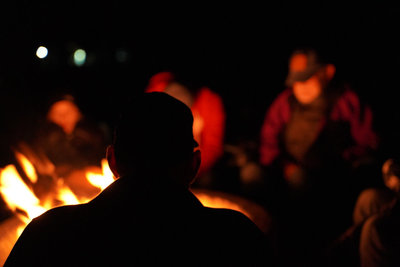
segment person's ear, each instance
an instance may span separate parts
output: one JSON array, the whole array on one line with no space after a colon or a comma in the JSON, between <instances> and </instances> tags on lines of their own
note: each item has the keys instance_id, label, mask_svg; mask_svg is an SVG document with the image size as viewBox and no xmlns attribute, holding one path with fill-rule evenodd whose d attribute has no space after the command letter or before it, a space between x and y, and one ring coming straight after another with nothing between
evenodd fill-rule
<instances>
[{"instance_id":1,"label":"person's ear","mask_svg":"<svg viewBox=\"0 0 400 267\"><path fill-rule=\"evenodd\" d=\"M325 73L328 81L332 80L336 72L336 68L335 65L331 64L327 64L325 68Z\"/></svg>"},{"instance_id":2,"label":"person's ear","mask_svg":"<svg viewBox=\"0 0 400 267\"><path fill-rule=\"evenodd\" d=\"M109 167L115 178L119 178L119 173L117 169L117 167L115 155L115 149L113 145L109 145L107 148L106 152L106 156L108 163Z\"/></svg>"},{"instance_id":3,"label":"person's ear","mask_svg":"<svg viewBox=\"0 0 400 267\"><path fill-rule=\"evenodd\" d=\"M389 172L391 166L393 162L393 159L390 159L390 158L386 160L382 166L382 173L383 175L387 175Z\"/></svg>"}]
</instances>

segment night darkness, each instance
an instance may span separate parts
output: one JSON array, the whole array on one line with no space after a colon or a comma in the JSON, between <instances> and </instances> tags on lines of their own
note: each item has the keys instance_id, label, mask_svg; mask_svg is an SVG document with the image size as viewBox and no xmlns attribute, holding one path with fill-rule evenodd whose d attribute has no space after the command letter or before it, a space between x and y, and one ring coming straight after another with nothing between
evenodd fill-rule
<instances>
[{"instance_id":1,"label":"night darkness","mask_svg":"<svg viewBox=\"0 0 400 267\"><path fill-rule=\"evenodd\" d=\"M1 9L1 42L0 83L2 103L1 116L3 143L13 142L30 134L29 129L34 129L35 120L43 114L46 104L53 95L66 90L74 93L83 111L94 119L112 124L118 111L120 103L142 91L151 75L163 70L171 70L188 75L196 82L208 86L223 97L227 111L227 126L226 141L233 143L242 140L257 140L265 111L276 95L283 89L288 57L296 46L311 45L328 51L338 68L338 75L349 83L362 99L371 106L375 114L376 129L381 135L384 145L394 151L398 146L400 114L397 97L399 68L399 11L393 8L369 7L354 9L343 7L321 6L311 9L261 7L251 6L227 6L223 8L207 6L170 8L144 8L116 1L88 3L81 1L54 1L50 4L39 1L15 1ZM84 66L77 67L72 64L72 53L78 47L87 51L87 61ZM35 51L42 44L50 50L48 56L42 60L35 57Z\"/></svg>"}]
</instances>

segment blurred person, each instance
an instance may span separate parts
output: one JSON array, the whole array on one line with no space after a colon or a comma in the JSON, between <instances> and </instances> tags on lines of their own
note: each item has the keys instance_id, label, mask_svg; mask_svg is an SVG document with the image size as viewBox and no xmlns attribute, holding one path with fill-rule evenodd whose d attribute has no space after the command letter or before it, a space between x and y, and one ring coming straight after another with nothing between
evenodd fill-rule
<instances>
[{"instance_id":1,"label":"blurred person","mask_svg":"<svg viewBox=\"0 0 400 267\"><path fill-rule=\"evenodd\" d=\"M283 230L285 238L304 240L314 243L315 249L319 248L342 231L351 220L352 204L356 194L356 179L351 176L355 167L374 162L374 154L378 146L378 138L373 129L373 115L371 109L361 101L357 94L336 77L336 66L319 50L312 48L298 48L291 54L289 61L289 70L285 83L287 88L278 95L267 110L260 134L260 162L265 168L265 177L267 181L267 196L273 200L273 208L282 215L285 225L290 231ZM298 250L297 246L306 248L293 241L293 250ZM298 252L301 256L307 253Z\"/></svg>"},{"instance_id":2,"label":"blurred person","mask_svg":"<svg viewBox=\"0 0 400 267\"><path fill-rule=\"evenodd\" d=\"M398 266L400 263L400 257L398 256L400 252L400 243L398 227L400 220L399 200L400 192L400 160L397 158L391 158L386 160L382 166L382 175L383 187L367 188L360 193L355 204L353 214L353 225L335 241L329 252L331 266Z\"/></svg>"},{"instance_id":3,"label":"blurred person","mask_svg":"<svg viewBox=\"0 0 400 267\"><path fill-rule=\"evenodd\" d=\"M396 158L388 158L382 166L382 179L384 186L380 187L368 188L362 191L358 197L356 204L354 208L353 217L353 221L356 226L362 223L371 216L381 212L388 208L388 206L400 194L400 160Z\"/></svg>"},{"instance_id":4,"label":"blurred person","mask_svg":"<svg viewBox=\"0 0 400 267\"><path fill-rule=\"evenodd\" d=\"M285 82L287 87L273 102L267 111L261 131L260 162L267 167L276 164L282 164L284 176L288 183L296 186L305 183L305 172L317 168L321 169L328 159L339 161L343 160L353 162L359 160L370 152L376 150L378 146L377 136L373 129L373 115L371 109L360 100L356 93L347 86L334 79L337 68L314 49L307 48L295 50L289 60L289 73Z\"/></svg>"},{"instance_id":5,"label":"blurred person","mask_svg":"<svg viewBox=\"0 0 400 267\"><path fill-rule=\"evenodd\" d=\"M400 266L400 232L399 228L400 222L400 207L399 198L397 197L391 205L391 207L384 212L372 216L366 220L362 228L361 232L359 252L360 252L360 263L361 267Z\"/></svg>"},{"instance_id":6,"label":"blurred person","mask_svg":"<svg viewBox=\"0 0 400 267\"><path fill-rule=\"evenodd\" d=\"M70 94L59 94L51 99L47 108L44 120L41 120L33 141L33 149L38 155L44 155L54 166L54 176L58 178L64 178L66 183L75 191L80 194L85 194L86 190L90 189L90 186L86 180L84 173L86 168L96 168L100 167L101 161L105 156L105 150L108 143L108 129L103 127L98 123L83 114L74 97Z\"/></svg>"},{"instance_id":7,"label":"blurred person","mask_svg":"<svg viewBox=\"0 0 400 267\"><path fill-rule=\"evenodd\" d=\"M200 177L209 173L212 168L221 157L224 151L225 121L226 116L223 101L219 95L206 86L197 86L192 82L181 79L171 72L160 72L152 76L146 89L146 92L164 92L180 100L188 106L192 111L194 118L193 128L195 139L199 144L202 154L202 161L199 172ZM198 178L200 184L203 178Z\"/></svg>"},{"instance_id":8,"label":"blurred person","mask_svg":"<svg viewBox=\"0 0 400 267\"><path fill-rule=\"evenodd\" d=\"M334 79L336 67L313 49L296 49L290 57L289 66L289 73L286 80L287 89L280 93L268 109L261 129L260 160L261 164L272 169L277 169L289 188L299 191L306 191L313 188L315 184L326 182L332 182L341 184L339 177L335 177L330 181L327 176L332 176L329 172L340 173L350 167L355 166L372 155L378 146L378 138L373 129L373 115L371 109L360 100L356 93L347 86Z\"/></svg>"},{"instance_id":9,"label":"blurred person","mask_svg":"<svg viewBox=\"0 0 400 267\"><path fill-rule=\"evenodd\" d=\"M246 216L233 210L205 208L189 190L199 168L202 155L192 133L193 117L188 107L178 100L164 93L147 93L123 107L123 112L115 131L113 144L107 148L107 157L111 170L118 179L91 201L85 204L55 208L35 219L27 226L15 245L4 266L95 266L99 265L116 266L136 265L159 266L185 265L200 266L269 266L266 247L265 236Z\"/></svg>"}]
</instances>

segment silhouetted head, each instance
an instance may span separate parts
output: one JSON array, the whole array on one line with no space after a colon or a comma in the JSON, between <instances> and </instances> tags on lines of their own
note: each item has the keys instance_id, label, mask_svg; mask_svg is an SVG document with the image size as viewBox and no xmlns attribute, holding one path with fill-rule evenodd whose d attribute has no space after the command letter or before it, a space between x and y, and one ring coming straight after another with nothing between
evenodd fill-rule
<instances>
[{"instance_id":1,"label":"silhouetted head","mask_svg":"<svg viewBox=\"0 0 400 267\"><path fill-rule=\"evenodd\" d=\"M116 176L123 176L140 173L153 177L162 176L169 178L178 179L175 182L188 185L194 177L200 164L200 151L195 151L197 144L194 139L192 130L193 122L193 117L190 109L180 101L164 93L156 92L144 93L142 96L135 99L124 108L115 131L113 146L108 149L108 158L111 168Z\"/></svg>"}]
</instances>

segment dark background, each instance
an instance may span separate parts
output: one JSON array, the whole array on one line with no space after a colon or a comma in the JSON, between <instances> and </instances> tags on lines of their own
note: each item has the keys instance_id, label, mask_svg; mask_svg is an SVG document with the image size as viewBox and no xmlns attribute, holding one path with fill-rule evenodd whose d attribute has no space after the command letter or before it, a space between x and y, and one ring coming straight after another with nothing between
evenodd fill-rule
<instances>
[{"instance_id":1,"label":"dark background","mask_svg":"<svg viewBox=\"0 0 400 267\"><path fill-rule=\"evenodd\" d=\"M259 131L266 110L276 95L283 90L289 56L294 47L308 45L327 50L337 66L339 77L347 81L363 100L371 106L375 115L376 129L381 137L383 147L391 152L397 151L400 113L398 106L400 43L399 38L400 14L398 8L368 5L354 7L329 4L314 6L280 6L243 4L219 6L215 4L195 3L174 6L170 3L145 7L139 6L133 2L110 1L106 2L62 1L8 1L13 3L1 4L0 74L1 126L2 144L8 144L30 135L38 117L44 114L48 102L55 94L68 90L74 93L84 113L96 120L112 125L121 103L144 89L149 78L158 71L171 70L187 74L198 83L208 86L223 97L227 113L227 128L226 141L232 143L242 140L258 140ZM87 51L87 61L83 67L73 66L72 53L78 47ZM38 59L34 53L41 44L50 49L46 59ZM125 62L118 61L116 55L122 51L125 55Z\"/></svg>"}]
</instances>

